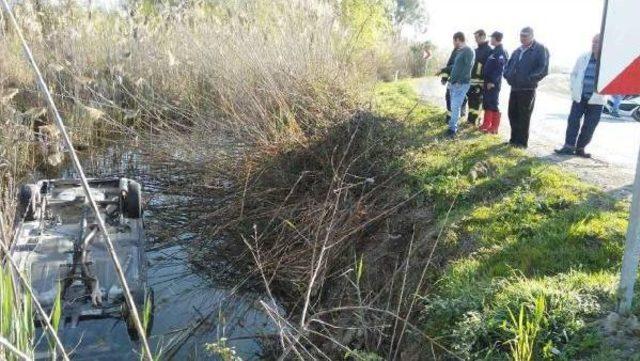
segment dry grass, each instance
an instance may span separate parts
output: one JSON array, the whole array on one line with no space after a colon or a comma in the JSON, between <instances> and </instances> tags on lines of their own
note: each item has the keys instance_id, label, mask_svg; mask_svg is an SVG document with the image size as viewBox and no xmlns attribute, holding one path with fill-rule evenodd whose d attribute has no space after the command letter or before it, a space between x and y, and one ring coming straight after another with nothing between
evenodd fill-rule
<instances>
[{"instance_id":1,"label":"dry grass","mask_svg":"<svg viewBox=\"0 0 640 361\"><path fill-rule=\"evenodd\" d=\"M191 184L200 186L181 190L196 195L185 208L193 207L194 203L209 205L206 212L194 215L191 226L208 236L194 246L193 259L202 266L214 264L219 257L235 261L262 282L268 297L261 303L280 330L279 347L286 357L306 359L333 359L348 354L357 360L367 355L357 350L374 351L391 359L398 358L407 347L407 334L412 333L411 343L443 351L436 341L423 334L412 323L418 310L415 296L427 287L425 275L415 271L429 268L438 239L429 214L412 210L421 191L412 194L403 190L408 177L391 164L404 153L411 132L395 120L377 117L367 112L360 112L309 139L306 143L256 154L232 174L226 174L227 186L216 186L223 175L216 167L203 167L199 173L190 174ZM244 244L246 252L238 257L238 246L226 253L217 241L221 237Z\"/></svg>"},{"instance_id":2,"label":"dry grass","mask_svg":"<svg viewBox=\"0 0 640 361\"><path fill-rule=\"evenodd\" d=\"M255 269L272 297L263 304L281 330L281 349L285 355L331 358L358 349L370 350L384 348L395 358L408 324L405 319L411 312L402 295L413 294L421 287L402 280L410 266L399 256L411 251L401 246L394 260L385 260L385 271L398 286L380 292L380 282L367 267L373 260L354 262L371 237L380 237L392 248L394 237L388 224L415 195L396 191L403 177L388 166L397 150L388 148L387 135L402 137L402 130L391 120L376 118L367 111L366 99L381 66L375 50L358 47L360 29L346 29L333 6L314 1L262 1L228 7L195 3L176 8L131 8L124 14L89 13L79 8L54 9L66 15L53 17L22 4L19 15L35 53L77 144L90 145L100 142L111 132L139 136L158 158L182 162L186 174L172 174L180 179L178 192L196 194L216 204L194 218L193 223L204 232L228 235L243 247L247 268ZM2 142L5 161L16 166L5 173L12 179L42 162L33 152L16 151L38 139L24 137L40 122L47 123L46 117L26 117L41 106L27 68L20 62L15 40L10 32L0 42L13 61L0 59L0 91L17 92L0 111L11 112ZM5 203L14 198L13 180L2 182ZM286 300L286 314L275 306L275 299ZM359 331L364 333L363 343L358 344ZM30 164L17 156L34 158ZM359 277L352 269L359 263Z\"/></svg>"}]
</instances>

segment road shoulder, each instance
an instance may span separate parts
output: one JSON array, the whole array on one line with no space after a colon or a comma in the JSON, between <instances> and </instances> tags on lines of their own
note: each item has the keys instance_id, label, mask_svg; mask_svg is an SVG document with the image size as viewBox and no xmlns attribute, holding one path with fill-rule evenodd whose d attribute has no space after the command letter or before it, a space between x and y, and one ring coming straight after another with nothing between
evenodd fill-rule
<instances>
[{"instance_id":1,"label":"road shoulder","mask_svg":"<svg viewBox=\"0 0 640 361\"><path fill-rule=\"evenodd\" d=\"M532 129L530 145L528 152L536 157L552 164L557 165L568 172L574 174L584 181L597 186L604 191L613 195L617 198L630 197L635 170L601 159L597 154L591 159L567 156L560 156L554 153L554 149L558 147L560 142L555 141L551 138L561 138L557 128L548 131L544 128ZM444 108L444 87L439 83L439 79L432 77L415 79L413 84L423 100ZM504 114L500 129L500 135L505 141L509 139L510 129L508 119ZM534 119L533 123L539 127L545 124ZM546 132L553 135L548 137L536 136ZM538 103L538 107L545 106Z\"/></svg>"}]
</instances>

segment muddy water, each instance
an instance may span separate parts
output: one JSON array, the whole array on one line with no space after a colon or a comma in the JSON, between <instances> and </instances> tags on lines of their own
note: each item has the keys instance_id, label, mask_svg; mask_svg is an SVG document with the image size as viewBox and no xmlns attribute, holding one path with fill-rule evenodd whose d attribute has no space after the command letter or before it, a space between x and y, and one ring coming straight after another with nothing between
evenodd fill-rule
<instances>
[{"instance_id":1,"label":"muddy water","mask_svg":"<svg viewBox=\"0 0 640 361\"><path fill-rule=\"evenodd\" d=\"M146 204L144 219L147 238L148 281L155 295L155 303L150 341L153 349L160 353L163 359L188 360L217 360L216 356L206 352L205 345L224 337L228 339L227 343L245 360L261 359L264 340L274 333L272 325L256 301L264 296L251 290L258 288L249 286L241 287L245 282L237 273L229 272L218 275L203 271L203 267L194 268L190 259L189 244L202 241L201 236L190 232L183 225L191 222L190 217L173 206L177 201L184 201L183 197L167 193L159 179L165 179L175 169L169 164L157 165L138 151L125 150L121 147L112 147L98 153L82 155L82 162L88 176L94 177L111 176L125 176L137 180L142 184ZM73 359L102 360L130 360L139 359L140 344L131 341L122 320L107 319L82 321L76 328L65 327L60 332L67 349L73 352ZM74 177L75 171L69 167L55 176Z\"/></svg>"}]
</instances>

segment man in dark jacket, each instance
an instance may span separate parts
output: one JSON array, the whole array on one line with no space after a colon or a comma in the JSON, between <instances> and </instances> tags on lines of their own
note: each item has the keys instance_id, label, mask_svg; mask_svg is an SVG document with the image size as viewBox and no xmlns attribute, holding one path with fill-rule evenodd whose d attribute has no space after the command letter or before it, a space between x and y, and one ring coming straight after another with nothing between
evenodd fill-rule
<instances>
[{"instance_id":1,"label":"man in dark jacket","mask_svg":"<svg viewBox=\"0 0 640 361\"><path fill-rule=\"evenodd\" d=\"M474 33L475 39L477 46L475 50L475 62L472 71L471 87L467 95L469 106L469 111L468 122L475 125L480 117L483 100L483 89L484 83L483 74L484 66L492 51L486 38L486 34L484 30L480 29Z\"/></svg>"},{"instance_id":2,"label":"man in dark jacket","mask_svg":"<svg viewBox=\"0 0 640 361\"><path fill-rule=\"evenodd\" d=\"M486 132L497 134L501 118L501 114L499 110L499 96L501 88L502 79L504 68L508 60L508 54L504 49L502 44L503 34L496 31L491 36L491 44L494 48L485 65L483 74L484 80L483 97L484 121L479 130Z\"/></svg>"},{"instance_id":3,"label":"man in dark jacket","mask_svg":"<svg viewBox=\"0 0 640 361\"><path fill-rule=\"evenodd\" d=\"M506 67L504 76L511 87L511 91L509 103L509 117L511 128L511 135L510 144L517 147L527 148L528 144L530 121L535 102L536 90L539 82L548 75L549 59L549 51L534 39L534 30L527 26L520 32L520 39L522 46L515 50Z\"/></svg>"}]
</instances>

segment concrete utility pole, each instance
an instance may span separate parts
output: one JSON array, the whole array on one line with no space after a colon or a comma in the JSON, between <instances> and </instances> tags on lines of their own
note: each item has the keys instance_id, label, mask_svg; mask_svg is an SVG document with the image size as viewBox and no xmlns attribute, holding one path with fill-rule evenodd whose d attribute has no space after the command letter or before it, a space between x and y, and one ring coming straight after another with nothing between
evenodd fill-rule
<instances>
[{"instance_id":1,"label":"concrete utility pole","mask_svg":"<svg viewBox=\"0 0 640 361\"><path fill-rule=\"evenodd\" d=\"M629 313L631 309L634 291L634 287L637 277L639 261L640 261L640 156L639 154L636 170L630 214L629 224L626 237L625 252L623 257L620 284L619 287L619 298L618 313L625 315Z\"/></svg>"},{"instance_id":2,"label":"concrete utility pole","mask_svg":"<svg viewBox=\"0 0 640 361\"><path fill-rule=\"evenodd\" d=\"M640 24L637 20L637 15L640 11L640 0L606 0L604 4L603 17L600 36L602 45L598 59L597 88L599 93L605 95L628 95L640 93ZM619 314L627 315L631 309L640 258L640 155L636 170L630 214L618 293L619 300L618 309Z\"/></svg>"}]
</instances>

